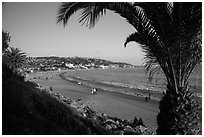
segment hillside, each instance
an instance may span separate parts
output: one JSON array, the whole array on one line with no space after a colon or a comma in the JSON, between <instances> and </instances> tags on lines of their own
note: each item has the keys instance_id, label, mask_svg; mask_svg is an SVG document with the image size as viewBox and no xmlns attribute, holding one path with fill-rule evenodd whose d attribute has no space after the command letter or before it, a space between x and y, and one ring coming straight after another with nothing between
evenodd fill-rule
<instances>
[{"instance_id":1,"label":"hillside","mask_svg":"<svg viewBox=\"0 0 204 137\"><path fill-rule=\"evenodd\" d=\"M151 134L143 124L142 119L138 120L136 117L133 121L122 120L114 117L110 117L104 114L98 114L86 106L82 108L76 101L71 101L67 98L65 98L58 94L51 94L45 91L37 89L37 85L29 81L25 82L23 77L15 74L9 69L3 65L2 72L2 80L3 78L2 85L2 134L5 135L70 135L79 135L83 134L85 135L94 134L98 135L115 134Z\"/></svg>"},{"instance_id":2,"label":"hillside","mask_svg":"<svg viewBox=\"0 0 204 137\"><path fill-rule=\"evenodd\" d=\"M53 56L49 57L31 57L27 58L26 62L26 66L23 66L27 69L34 70L48 70L67 69L72 69L76 68L83 69L102 68L122 68L126 67L127 68L134 67L136 66L127 63L119 62L114 62L102 59L91 58L79 57L58 57Z\"/></svg>"},{"instance_id":3,"label":"hillside","mask_svg":"<svg viewBox=\"0 0 204 137\"><path fill-rule=\"evenodd\" d=\"M3 86L2 93L3 98L2 101L3 105L2 110L2 134L12 135L13 134L95 134L93 133L102 134L102 133L107 134L99 128L94 132L86 126L83 118L79 116L77 111L72 108L65 105L49 94L45 92L42 92L36 89L36 84L29 82L24 82L22 77L17 76L13 75L11 71L4 67L3 68L3 77L2 88Z\"/></svg>"}]
</instances>

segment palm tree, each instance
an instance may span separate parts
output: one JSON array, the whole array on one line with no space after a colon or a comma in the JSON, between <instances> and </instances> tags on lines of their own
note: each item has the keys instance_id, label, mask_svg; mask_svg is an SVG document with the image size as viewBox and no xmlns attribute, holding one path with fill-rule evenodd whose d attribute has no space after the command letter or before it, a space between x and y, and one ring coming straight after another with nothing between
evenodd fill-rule
<instances>
[{"instance_id":1,"label":"palm tree","mask_svg":"<svg viewBox=\"0 0 204 137\"><path fill-rule=\"evenodd\" d=\"M4 31L2 29L2 50L3 54L5 51L9 46L10 39L11 37L9 33L10 32Z\"/></svg>"},{"instance_id":2,"label":"palm tree","mask_svg":"<svg viewBox=\"0 0 204 137\"><path fill-rule=\"evenodd\" d=\"M25 64L26 54L19 49L18 48L10 47L5 51L5 54L3 56L3 63L7 65L9 68L13 70L13 72L17 72L18 70L19 69Z\"/></svg>"},{"instance_id":3,"label":"palm tree","mask_svg":"<svg viewBox=\"0 0 204 137\"><path fill-rule=\"evenodd\" d=\"M126 40L125 45L131 41L134 41L140 44L145 53L146 64L146 68L150 73L150 75L160 70L163 72L166 78L166 91L160 103L160 111L157 117L158 128L157 129L157 134L200 134L200 129L198 129L198 106L196 101L194 101L192 93L189 92L188 79L191 73L201 60L202 53L201 52L201 39L202 3L149 3L151 2L145 3L142 2L138 3L117 3L99 2L95 3L79 2L71 2L69 3L63 3L59 9L59 14L57 18L57 23L62 23L66 25L71 15L77 11L82 9L82 13L79 19L80 22L91 28L95 25L99 18L105 14L107 9L116 12L135 28L136 32L130 35Z\"/></svg>"}]
</instances>

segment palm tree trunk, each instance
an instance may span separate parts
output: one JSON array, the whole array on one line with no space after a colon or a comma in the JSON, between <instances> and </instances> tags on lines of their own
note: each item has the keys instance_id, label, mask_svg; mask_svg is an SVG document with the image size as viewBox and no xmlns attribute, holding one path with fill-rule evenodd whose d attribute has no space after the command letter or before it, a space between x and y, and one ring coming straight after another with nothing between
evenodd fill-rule
<instances>
[{"instance_id":1,"label":"palm tree trunk","mask_svg":"<svg viewBox=\"0 0 204 137\"><path fill-rule=\"evenodd\" d=\"M160 106L159 105L160 111L157 117L157 122L158 126L157 130L157 134L164 135L179 134L183 135L188 134L194 135L199 134L201 134L201 120L199 120L198 111L198 105L196 101L194 100L194 96L189 92L189 88L187 86L182 88L179 88L179 93L172 92L173 89L174 91L174 86L167 85L167 88L166 93L161 101L159 102Z\"/></svg>"}]
</instances>

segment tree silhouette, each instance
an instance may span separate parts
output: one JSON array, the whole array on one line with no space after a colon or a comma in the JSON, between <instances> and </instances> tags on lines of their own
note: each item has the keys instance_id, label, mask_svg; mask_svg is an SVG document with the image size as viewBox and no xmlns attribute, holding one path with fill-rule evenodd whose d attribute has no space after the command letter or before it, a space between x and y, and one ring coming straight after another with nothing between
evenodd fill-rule
<instances>
[{"instance_id":1,"label":"tree silhouette","mask_svg":"<svg viewBox=\"0 0 204 137\"><path fill-rule=\"evenodd\" d=\"M11 69L15 72L25 64L26 54L19 49L18 48L10 47L5 51L5 54L3 56L3 63L5 64Z\"/></svg>"},{"instance_id":2,"label":"tree silhouette","mask_svg":"<svg viewBox=\"0 0 204 137\"><path fill-rule=\"evenodd\" d=\"M2 31L2 50L3 54L5 51L9 46L10 39L11 37L9 33L5 31Z\"/></svg>"}]
</instances>

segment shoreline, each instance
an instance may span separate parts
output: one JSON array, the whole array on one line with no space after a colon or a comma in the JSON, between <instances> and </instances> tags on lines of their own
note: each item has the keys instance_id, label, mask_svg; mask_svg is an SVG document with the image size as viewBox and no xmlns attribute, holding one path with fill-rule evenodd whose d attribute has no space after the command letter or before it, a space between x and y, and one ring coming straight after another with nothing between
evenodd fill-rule
<instances>
[{"instance_id":1,"label":"shoreline","mask_svg":"<svg viewBox=\"0 0 204 137\"><path fill-rule=\"evenodd\" d=\"M148 101L152 101L153 100L157 102L158 103L161 99L163 97L163 93L161 91L157 91L149 89L148 88L149 87L146 87L143 89L127 87L121 87L117 85L110 85L105 83L106 84L105 85L113 87L119 87L124 89L124 90L128 88L129 90L129 91L133 91L131 92L126 92L128 91L123 92L114 91L103 89L101 89L107 92L113 92L120 93L124 95L128 95L140 98L143 98L144 101L144 98L148 96L149 92L151 95L151 99ZM202 93L198 93L190 92L194 95L195 99L198 103L201 108L202 108ZM63 73L64 74L68 73L70 71L83 71L85 70L83 69L78 69L76 70L70 70L62 72L61 74ZM64 78L64 80L70 81L71 82L75 82L76 84L77 80L73 80L73 79L71 80L67 79L67 77L60 75ZM84 80L83 78L77 77L76 78L80 80ZM86 69L85 71L88 71L93 69ZM70 77L75 78L76 77L72 76ZM100 84L104 84L104 83L100 83ZM149 90L144 89L146 88ZM116 69L118 68L113 68ZM87 86L90 87L92 86ZM109 69L108 67L107 69ZM102 68L101 70L103 70ZM71 76L67 76L69 77ZM85 80L86 82L86 79ZM157 96L154 96L155 95Z\"/></svg>"},{"instance_id":2,"label":"shoreline","mask_svg":"<svg viewBox=\"0 0 204 137\"><path fill-rule=\"evenodd\" d=\"M133 85L118 83L113 83L106 81L93 81L111 87L115 87L127 89L127 88L133 90L139 90L143 93L148 93L154 94L158 95L151 99L158 100L159 102L163 95L163 91L164 93L166 89L165 85L164 87L160 85L151 84L143 83L139 83L133 86ZM75 72L78 71L84 72L92 70L105 70L112 69L110 70L118 69L122 69L120 68L107 68L103 69L99 68L94 68L96 69L78 69L68 70L62 73L72 72L75 71ZM79 80L86 81L93 83L94 82L90 80L92 79L86 79L82 77L70 75L69 77L74 81L73 79L74 77L75 81ZM189 85L191 91L195 97L195 98L199 98L202 99L202 92L193 92L193 88L192 85ZM137 96L137 95L129 93L131 94L129 95ZM129 94L127 93L123 92L125 93L123 94ZM129 69L131 68L126 68ZM109 91L111 90L106 90ZM68 78L67 80L69 80Z\"/></svg>"},{"instance_id":3,"label":"shoreline","mask_svg":"<svg viewBox=\"0 0 204 137\"><path fill-rule=\"evenodd\" d=\"M114 91L105 90L100 88L98 89L102 92L104 92L115 95L122 96L125 98L131 99L135 99L135 98L140 101L145 101L144 96L138 96L131 94L129 94L126 92L127 93ZM67 79L66 78L61 72L59 75L62 79L73 83L78 84L78 82L73 80L74 81ZM147 101L151 102L149 103L154 103L158 104L160 102L157 100L151 99ZM81 86L85 86L89 88L93 88L90 86L89 86L81 84ZM67 72L62 72L65 73Z\"/></svg>"},{"instance_id":4,"label":"shoreline","mask_svg":"<svg viewBox=\"0 0 204 137\"><path fill-rule=\"evenodd\" d=\"M131 120L135 117L139 118L143 118L142 119L144 123L150 131L155 132L157 127L156 120L156 118L159 112L159 102L155 100L152 99L148 101L145 101L144 98L118 92L109 92L105 90L101 89L99 89L97 94L92 96L91 91L91 87L84 85L80 85L75 81L70 81L65 78L67 77L60 77L61 72L62 73L66 74L64 73L71 71L76 71L74 70L64 70L60 71L56 71L38 72L31 74L29 74L27 78L41 86L41 88L46 89L49 91L51 85L53 89L52 93L59 93L66 97L77 100L78 99L82 99L82 102L94 110L99 113L104 113L110 116L119 117L117 118ZM198 98L202 102L202 98ZM48 77L48 80L46 80L46 77ZM35 77L36 79L33 78ZM202 108L202 103L201 106Z\"/></svg>"},{"instance_id":5,"label":"shoreline","mask_svg":"<svg viewBox=\"0 0 204 137\"><path fill-rule=\"evenodd\" d=\"M46 89L48 92L51 85L52 87L52 93L58 93L63 95L64 96L74 100L81 99L84 104L87 105L94 110L99 113L104 113L110 116L119 117L117 118L131 120L135 117L139 118L143 118L142 119L144 123L150 131L155 132L157 127L156 120L157 115L159 111L159 106L158 101L151 100L147 101L146 101L142 98L126 94L119 93L115 92L109 92L99 89L96 95L92 95L91 92L91 88L86 86L80 85L76 83L70 82L59 77L59 73L64 72L62 71L52 71L48 72L44 72L36 73L28 75L27 79L40 85L41 89ZM47 77L50 79L46 80L46 78Z\"/></svg>"},{"instance_id":6,"label":"shoreline","mask_svg":"<svg viewBox=\"0 0 204 137\"><path fill-rule=\"evenodd\" d=\"M151 96L151 99L147 101L153 100L158 102L159 100L160 102L160 98L155 96L152 96L156 93L154 91L141 89L129 88L129 87L121 87L113 85L109 85L102 83L97 83L102 85L103 85L103 84L110 87L120 88L121 90L121 88L125 90L126 91L120 91L110 90L102 88L98 87L100 88L97 87L97 89L103 90L105 92L112 92L119 93L125 95L133 96L139 98L143 100L145 100L145 96L146 98L150 92ZM75 76L71 77L70 76L66 77L64 74L68 72L63 72L58 75L64 80L68 80L66 81L72 82L76 84L80 83L81 85L86 86L92 88L94 88L93 84L92 86L82 82L83 81L87 81L79 78L73 77ZM131 91L135 91L133 92L135 93L127 92L131 90ZM127 91L127 88L130 90ZM158 93L157 94L161 94L159 93Z\"/></svg>"}]
</instances>

